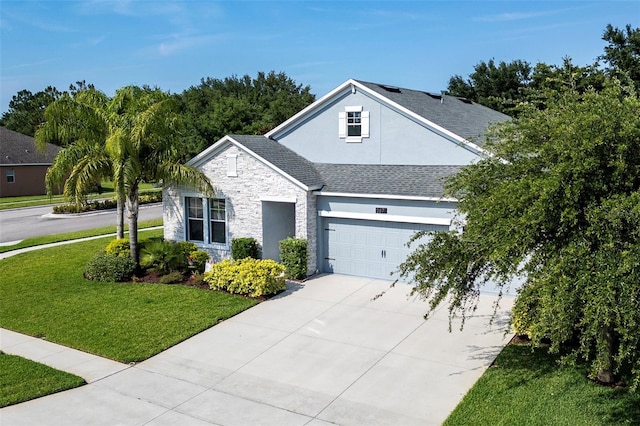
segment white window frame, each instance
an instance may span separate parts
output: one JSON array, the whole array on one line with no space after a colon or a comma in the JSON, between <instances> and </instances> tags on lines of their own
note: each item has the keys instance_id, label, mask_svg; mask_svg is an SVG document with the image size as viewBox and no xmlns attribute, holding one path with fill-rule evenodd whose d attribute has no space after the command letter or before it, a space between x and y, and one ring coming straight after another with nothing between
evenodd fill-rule
<instances>
[{"instance_id":1,"label":"white window frame","mask_svg":"<svg viewBox=\"0 0 640 426\"><path fill-rule=\"evenodd\" d=\"M12 169L6 169L6 182L10 184L15 183L15 169L11 168Z\"/></svg>"},{"instance_id":2,"label":"white window frame","mask_svg":"<svg viewBox=\"0 0 640 426\"><path fill-rule=\"evenodd\" d=\"M345 110L339 112L339 137L349 143L361 143L363 139L370 137L370 116L369 111L364 111L362 106L345 106ZM360 135L356 136L348 136L348 127L350 126L349 119L349 113L357 113L360 112Z\"/></svg>"},{"instance_id":3,"label":"white window frame","mask_svg":"<svg viewBox=\"0 0 640 426\"><path fill-rule=\"evenodd\" d=\"M227 200L223 198L217 198L213 199L207 199L208 208L209 216L208 220L209 230L209 236L208 240L211 244L218 245L227 245L228 237L228 229L227 210L226 206L227 204ZM224 227L224 241L213 241L214 236L213 227L214 223L223 223ZM214 218L212 211L215 203L219 203L222 202L224 207L224 217L222 220Z\"/></svg>"},{"instance_id":4,"label":"white window frame","mask_svg":"<svg viewBox=\"0 0 640 426\"><path fill-rule=\"evenodd\" d=\"M184 194L184 217L185 221L184 228L184 235L185 241L189 241L197 243L201 245L218 247L228 249L229 243L228 204L228 200L222 197L210 198L204 198L199 195L194 195ZM213 219L211 212L212 205L214 200L224 201L224 242L217 242L213 241L212 224L213 221L220 222L222 221ZM194 240L190 239L190 233L189 220L202 220L202 240ZM189 215L189 199L199 199L202 207L202 218L191 218Z\"/></svg>"},{"instance_id":5,"label":"white window frame","mask_svg":"<svg viewBox=\"0 0 640 426\"><path fill-rule=\"evenodd\" d=\"M186 196L184 201L185 215L185 240L190 241L204 243L205 241L205 204L203 198L199 197ZM191 220L201 222L202 235L202 239L191 239ZM200 206L201 216L190 216L190 203L189 203L191 199L200 201Z\"/></svg>"}]
</instances>

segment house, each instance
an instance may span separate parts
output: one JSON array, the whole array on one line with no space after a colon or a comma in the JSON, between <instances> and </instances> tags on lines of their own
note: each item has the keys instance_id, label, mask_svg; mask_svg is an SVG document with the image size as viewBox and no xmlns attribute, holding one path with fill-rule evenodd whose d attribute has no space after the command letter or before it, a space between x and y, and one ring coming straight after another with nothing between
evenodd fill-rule
<instances>
[{"instance_id":1,"label":"house","mask_svg":"<svg viewBox=\"0 0 640 426\"><path fill-rule=\"evenodd\" d=\"M210 179L216 190L215 198L208 199L188 188L166 188L164 194L165 239L194 241L218 260L230 256L230 240L239 237L255 237L261 245L263 258L279 259L278 242L290 235L307 239L309 244L308 273L329 272L387 279L411 251L405 244L418 230L442 231L450 229L457 200L443 198L443 179L484 155L482 143L488 125L510 119L505 115L465 99L355 80L349 80L263 136L227 135L188 162L203 171Z\"/></svg>"},{"instance_id":2,"label":"house","mask_svg":"<svg viewBox=\"0 0 640 426\"><path fill-rule=\"evenodd\" d=\"M34 142L34 138L0 126L0 197L35 195L46 195L45 176L48 168L52 163L54 158L61 148L52 144L47 144L45 152L37 150Z\"/></svg>"}]
</instances>

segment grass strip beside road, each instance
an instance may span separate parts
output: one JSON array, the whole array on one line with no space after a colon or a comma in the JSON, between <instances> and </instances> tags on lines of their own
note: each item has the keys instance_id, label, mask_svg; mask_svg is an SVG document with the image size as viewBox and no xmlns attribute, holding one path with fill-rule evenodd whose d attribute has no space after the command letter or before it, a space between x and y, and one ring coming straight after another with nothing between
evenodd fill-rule
<instances>
[{"instance_id":1,"label":"grass strip beside road","mask_svg":"<svg viewBox=\"0 0 640 426\"><path fill-rule=\"evenodd\" d=\"M105 283L86 281L83 277L84 267L97 251L104 249L110 238L103 238L19 254L0 262L0 291L2 302L0 313L0 327L5 328L125 363L142 361L256 304L256 301L238 296L184 286L140 283ZM162 236L162 230L144 232L144 238Z\"/></svg>"},{"instance_id":2,"label":"grass strip beside road","mask_svg":"<svg viewBox=\"0 0 640 426\"><path fill-rule=\"evenodd\" d=\"M579 367L559 365L557 357L547 353L545 348L536 348L533 352L529 345L507 345L497 358L495 363L485 373L468 393L445 422L444 426L472 425L476 426L513 425L531 426L578 425L640 425L640 393L632 394L626 389L616 389L599 385L587 379L585 370Z\"/></svg>"},{"instance_id":3,"label":"grass strip beside road","mask_svg":"<svg viewBox=\"0 0 640 426\"><path fill-rule=\"evenodd\" d=\"M0 352L0 408L37 398L43 396L77 387L86 383L82 378L21 357Z\"/></svg>"},{"instance_id":4,"label":"grass strip beside road","mask_svg":"<svg viewBox=\"0 0 640 426\"><path fill-rule=\"evenodd\" d=\"M8 246L0 246L0 253L6 252L23 248L47 244L84 238L101 235L116 234L116 225L110 226L60 234L56 234L38 237L28 238L16 244ZM163 219L154 219L152 220L139 222L138 227L139 230L163 225ZM128 230L128 226L126 225L124 230Z\"/></svg>"}]
</instances>

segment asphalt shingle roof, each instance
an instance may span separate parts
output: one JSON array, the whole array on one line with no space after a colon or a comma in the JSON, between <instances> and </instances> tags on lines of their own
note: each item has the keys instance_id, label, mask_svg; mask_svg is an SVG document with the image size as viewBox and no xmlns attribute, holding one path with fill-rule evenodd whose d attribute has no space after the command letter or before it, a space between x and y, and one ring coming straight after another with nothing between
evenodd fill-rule
<instances>
[{"instance_id":1,"label":"asphalt shingle roof","mask_svg":"<svg viewBox=\"0 0 640 426\"><path fill-rule=\"evenodd\" d=\"M309 187L317 187L323 184L322 179L312 163L283 145L275 141L264 136L254 135L228 135L236 141L303 184Z\"/></svg>"},{"instance_id":2,"label":"asphalt shingle roof","mask_svg":"<svg viewBox=\"0 0 640 426\"><path fill-rule=\"evenodd\" d=\"M61 148L52 144L48 144L44 153L36 149L33 137L28 136L8 129L0 126L0 165L31 164L39 164L50 165L58 152Z\"/></svg>"},{"instance_id":3,"label":"asphalt shingle roof","mask_svg":"<svg viewBox=\"0 0 640 426\"><path fill-rule=\"evenodd\" d=\"M305 185L312 187L322 187L323 191L344 193L402 195L408 196L441 197L443 193L443 185L444 179L456 173L462 166L432 165L380 165L312 163L276 141L263 136L251 135L229 135L232 139Z\"/></svg>"},{"instance_id":4,"label":"asphalt shingle roof","mask_svg":"<svg viewBox=\"0 0 640 426\"><path fill-rule=\"evenodd\" d=\"M361 84L418 115L480 146L483 144L486 131L490 124L498 123L510 120L510 117L483 105L456 97L409 89L393 87L380 84L355 80Z\"/></svg>"},{"instance_id":5,"label":"asphalt shingle roof","mask_svg":"<svg viewBox=\"0 0 640 426\"><path fill-rule=\"evenodd\" d=\"M322 177L325 184L322 191L345 193L374 194L432 197L442 197L444 192L444 180L458 172L462 166L438 165L371 165L349 164L315 164L316 168Z\"/></svg>"}]
</instances>

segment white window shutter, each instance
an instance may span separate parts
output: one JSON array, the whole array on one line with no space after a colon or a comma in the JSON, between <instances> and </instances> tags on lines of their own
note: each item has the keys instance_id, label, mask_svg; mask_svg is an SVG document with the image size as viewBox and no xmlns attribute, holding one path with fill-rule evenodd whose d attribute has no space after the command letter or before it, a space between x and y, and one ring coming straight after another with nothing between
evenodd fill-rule
<instances>
[{"instance_id":1,"label":"white window shutter","mask_svg":"<svg viewBox=\"0 0 640 426\"><path fill-rule=\"evenodd\" d=\"M346 112L339 112L339 137L341 138L345 138L346 136L346 132L347 128L346 123Z\"/></svg>"},{"instance_id":2,"label":"white window shutter","mask_svg":"<svg viewBox=\"0 0 640 426\"><path fill-rule=\"evenodd\" d=\"M369 125L370 124L369 111L362 111L361 116L361 135L362 137L366 137L368 138L370 136Z\"/></svg>"},{"instance_id":3,"label":"white window shutter","mask_svg":"<svg viewBox=\"0 0 640 426\"><path fill-rule=\"evenodd\" d=\"M232 177L236 177L238 176L237 171L237 155L233 154L229 154L231 155L227 155L227 176Z\"/></svg>"}]
</instances>

